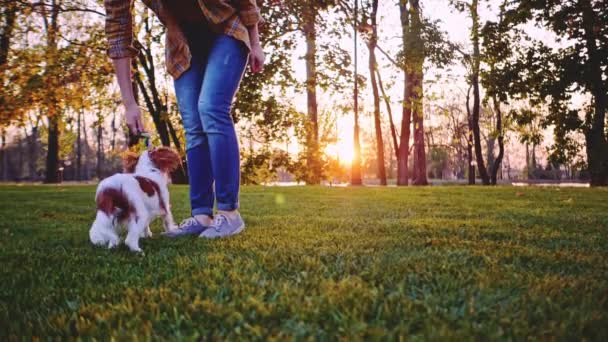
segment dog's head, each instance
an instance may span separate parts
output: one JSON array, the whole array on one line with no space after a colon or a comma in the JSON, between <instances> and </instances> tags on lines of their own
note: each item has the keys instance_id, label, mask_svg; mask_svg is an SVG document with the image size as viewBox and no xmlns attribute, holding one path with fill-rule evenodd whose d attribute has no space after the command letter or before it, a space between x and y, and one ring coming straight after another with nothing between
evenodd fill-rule
<instances>
[{"instance_id":1,"label":"dog's head","mask_svg":"<svg viewBox=\"0 0 608 342\"><path fill-rule=\"evenodd\" d=\"M163 146L144 151L139 155L131 151L124 152L122 156L124 173L133 173L140 169L145 170L145 168L154 168L160 170L163 174L168 174L176 170L181 164L181 159L179 153L168 147Z\"/></svg>"}]
</instances>

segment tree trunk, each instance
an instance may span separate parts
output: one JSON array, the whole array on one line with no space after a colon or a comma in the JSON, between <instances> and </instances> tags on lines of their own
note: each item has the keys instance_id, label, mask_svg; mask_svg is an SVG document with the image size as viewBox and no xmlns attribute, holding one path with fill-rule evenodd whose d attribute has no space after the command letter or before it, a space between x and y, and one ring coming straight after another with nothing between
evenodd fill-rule
<instances>
[{"instance_id":1,"label":"tree trunk","mask_svg":"<svg viewBox=\"0 0 608 342\"><path fill-rule=\"evenodd\" d=\"M489 185L490 181L484 161L481 140L479 123L480 111L480 91L479 82L480 60L479 24L478 7L478 0L473 0L471 6L471 16L473 21L471 34L474 52L473 53L472 83L473 87L473 107L472 124L476 161L480 176L484 185Z\"/></svg>"},{"instance_id":2,"label":"tree trunk","mask_svg":"<svg viewBox=\"0 0 608 342\"><path fill-rule=\"evenodd\" d=\"M8 58L8 54L10 47L10 42L15 26L17 10L16 5L14 1L3 1L2 6L3 6L2 17L3 21L0 30L0 85L4 85L4 66L7 62ZM0 153L0 157L2 169L2 174L1 176L3 181L7 181L8 167L6 148L6 133L4 129L2 129L2 145Z\"/></svg>"},{"instance_id":3,"label":"tree trunk","mask_svg":"<svg viewBox=\"0 0 608 342\"><path fill-rule=\"evenodd\" d=\"M413 87L412 98L412 103L413 111L412 116L414 128L414 148L413 185L428 185L426 160L423 103L424 97L423 86L424 76L423 65L425 60L424 49L424 43L422 33L423 26L420 11L419 0L410 0L411 26L411 40L413 50L412 53L412 61L411 66L414 71L412 82Z\"/></svg>"},{"instance_id":4,"label":"tree trunk","mask_svg":"<svg viewBox=\"0 0 608 342\"><path fill-rule=\"evenodd\" d=\"M606 139L605 134L596 127L593 127L585 134L586 138L586 149L588 161L590 178L590 186L608 186L608 143ZM596 113L598 111L597 107L602 106L596 104Z\"/></svg>"},{"instance_id":5,"label":"tree trunk","mask_svg":"<svg viewBox=\"0 0 608 342\"><path fill-rule=\"evenodd\" d=\"M525 144L526 166L526 179L530 179L531 172L530 161L529 143L527 141Z\"/></svg>"},{"instance_id":6,"label":"tree trunk","mask_svg":"<svg viewBox=\"0 0 608 342\"><path fill-rule=\"evenodd\" d=\"M536 151L536 147L537 147L536 143L534 143L532 144L531 157L531 169L533 173L533 175L537 168Z\"/></svg>"},{"instance_id":7,"label":"tree trunk","mask_svg":"<svg viewBox=\"0 0 608 342\"><path fill-rule=\"evenodd\" d=\"M97 158L96 171L98 179L100 180L102 179L103 157L104 157L103 150L103 126L100 118L97 127Z\"/></svg>"},{"instance_id":8,"label":"tree trunk","mask_svg":"<svg viewBox=\"0 0 608 342\"><path fill-rule=\"evenodd\" d=\"M112 133L110 146L113 152L116 148L116 135L117 131L116 122L116 114L115 111L112 117L111 126Z\"/></svg>"},{"instance_id":9,"label":"tree trunk","mask_svg":"<svg viewBox=\"0 0 608 342\"><path fill-rule=\"evenodd\" d=\"M411 102L412 98L412 88L411 84L412 76L407 70L408 56L409 31L410 27L409 12L407 8L407 1L399 0L400 18L402 29L402 33L403 47L406 53L406 64L404 67L404 84L402 110L401 132L397 157L397 186L407 186L409 181L408 163L409 155L409 146L411 119L411 114L412 106Z\"/></svg>"},{"instance_id":10,"label":"tree trunk","mask_svg":"<svg viewBox=\"0 0 608 342\"><path fill-rule=\"evenodd\" d=\"M138 45L142 53L138 54L139 63L144 71L148 87L147 89L138 70L135 66L135 80L140 89L149 112L152 117L156 130L163 146L170 146L170 140L167 125L167 105L162 100L159 93L156 82L156 75L154 61L151 44L147 44L147 46ZM150 17L146 11L143 18L144 26L147 36L151 36L153 25L150 24Z\"/></svg>"},{"instance_id":11,"label":"tree trunk","mask_svg":"<svg viewBox=\"0 0 608 342\"><path fill-rule=\"evenodd\" d=\"M470 94L472 86L468 89L466 98L467 120L468 127L467 138L467 148L468 182L469 185L475 185L476 181L476 172L475 167L473 163L473 129L472 116L470 108Z\"/></svg>"},{"instance_id":12,"label":"tree trunk","mask_svg":"<svg viewBox=\"0 0 608 342\"><path fill-rule=\"evenodd\" d=\"M36 167L37 162L38 158L38 128L37 123L36 125L32 125L32 129L30 137L30 142L28 148L28 153L29 159L28 157L29 174L32 181L37 181L38 177Z\"/></svg>"},{"instance_id":13,"label":"tree trunk","mask_svg":"<svg viewBox=\"0 0 608 342\"><path fill-rule=\"evenodd\" d=\"M77 137L76 142L77 146L76 147L77 151L76 170L76 177L75 177L77 181L81 181L82 179L82 150L81 131L82 127L81 126L81 116L83 115L82 110L81 110L77 112Z\"/></svg>"},{"instance_id":14,"label":"tree trunk","mask_svg":"<svg viewBox=\"0 0 608 342\"><path fill-rule=\"evenodd\" d=\"M8 58L8 53L10 48L10 44L13 32L15 27L16 21L17 9L17 5L16 1L7 0L9 1L3 1L2 4L4 8L2 18L3 19L0 36L0 68L7 62Z\"/></svg>"},{"instance_id":15,"label":"tree trunk","mask_svg":"<svg viewBox=\"0 0 608 342\"><path fill-rule=\"evenodd\" d=\"M354 102L353 106L354 110L354 134L353 141L354 145L353 147L354 151L351 163L351 185L357 186L362 185L361 162L360 158L361 154L359 135L358 99L358 64L357 41L358 17L358 1L355 2L354 29Z\"/></svg>"},{"instance_id":16,"label":"tree trunk","mask_svg":"<svg viewBox=\"0 0 608 342\"><path fill-rule=\"evenodd\" d=\"M492 168L492 176L491 181L492 185L497 185L498 174L502 169L501 165L504 155L504 134L502 124L502 114L499 102L494 97L493 102L497 116L496 119L496 131L499 133L497 138L499 150L498 155L494 161Z\"/></svg>"},{"instance_id":17,"label":"tree trunk","mask_svg":"<svg viewBox=\"0 0 608 342\"><path fill-rule=\"evenodd\" d=\"M86 121L86 117L83 112L83 114L82 118L83 140L85 149L84 152L83 173L83 177L86 181L90 179L89 158L89 154L88 153L90 150L88 143L88 138Z\"/></svg>"},{"instance_id":18,"label":"tree trunk","mask_svg":"<svg viewBox=\"0 0 608 342\"><path fill-rule=\"evenodd\" d=\"M376 141L377 169L377 176L379 179L381 185L387 185L386 169L385 165L384 146L382 131L382 127L380 115L380 98L376 76L377 65L375 52L377 41L377 33L376 20L378 5L378 0L373 0L371 17L372 31L372 35L368 44L369 54L369 69L374 101L374 120Z\"/></svg>"},{"instance_id":19,"label":"tree trunk","mask_svg":"<svg viewBox=\"0 0 608 342\"><path fill-rule=\"evenodd\" d=\"M186 158L182 157L182 162L180 167L171 174L172 184L189 184L189 180L187 170L187 162ZM181 156L182 149L177 133L172 125L171 121L167 120L167 126L169 130L170 135L177 150Z\"/></svg>"},{"instance_id":20,"label":"tree trunk","mask_svg":"<svg viewBox=\"0 0 608 342\"><path fill-rule=\"evenodd\" d=\"M59 101L52 96L46 100L48 124L48 145L46 163L46 172L45 183L59 183L60 179L58 174L59 164L59 137L60 133L59 128ZM53 57L57 49L58 17L60 8L62 1L53 0L50 5L50 22L46 12L46 6L42 7L43 20L45 24L47 45L46 52ZM47 66L45 73L52 67Z\"/></svg>"},{"instance_id":21,"label":"tree trunk","mask_svg":"<svg viewBox=\"0 0 608 342\"><path fill-rule=\"evenodd\" d=\"M0 160L2 168L1 176L1 180L3 181L7 181L8 177L8 157L6 149L6 132L3 128L0 134L2 142L0 148Z\"/></svg>"},{"instance_id":22,"label":"tree trunk","mask_svg":"<svg viewBox=\"0 0 608 342\"><path fill-rule=\"evenodd\" d=\"M59 173L59 134L60 136L59 127L59 118L55 115L48 118L48 136L47 145L46 172L45 183L60 183Z\"/></svg>"},{"instance_id":23,"label":"tree trunk","mask_svg":"<svg viewBox=\"0 0 608 342\"><path fill-rule=\"evenodd\" d=\"M396 159L392 157L396 155L396 154L394 150L394 146L392 144L388 144L387 148L388 148L387 154L388 156L388 164L387 175L388 179L391 179L395 177L395 172L394 174L395 167L394 163ZM388 137L385 138L389 139Z\"/></svg>"},{"instance_id":24,"label":"tree trunk","mask_svg":"<svg viewBox=\"0 0 608 342\"><path fill-rule=\"evenodd\" d=\"M319 184L321 179L321 167L319 159L319 144L318 111L316 87L317 87L316 55L317 51L316 33L316 26L317 14L315 6L312 5L307 8L303 14L303 18L304 22L303 29L306 42L306 53L305 57L306 69L306 83L308 123L306 138L306 157L308 167L311 173L307 183L310 184Z\"/></svg>"},{"instance_id":25,"label":"tree trunk","mask_svg":"<svg viewBox=\"0 0 608 342\"><path fill-rule=\"evenodd\" d=\"M464 179L465 167L464 168L465 162L464 155L463 151L462 144L458 143L456 146L458 164L456 174L456 179Z\"/></svg>"},{"instance_id":26,"label":"tree trunk","mask_svg":"<svg viewBox=\"0 0 608 342\"><path fill-rule=\"evenodd\" d=\"M171 122L172 121L167 121L167 125L170 135L171 139L173 142L176 149L177 150L181 152L182 151L182 147L178 137L177 134L177 133Z\"/></svg>"},{"instance_id":27,"label":"tree trunk","mask_svg":"<svg viewBox=\"0 0 608 342\"><path fill-rule=\"evenodd\" d=\"M26 154L25 152L26 148L23 144L27 145L27 134L25 134L23 138L19 138L18 141L18 159L14 177L17 181L20 181L23 177L23 171L24 157Z\"/></svg>"},{"instance_id":28,"label":"tree trunk","mask_svg":"<svg viewBox=\"0 0 608 342\"><path fill-rule=\"evenodd\" d=\"M138 71L135 74L135 79L144 98L144 101L151 115L157 132L163 146L169 146L170 143L167 125L163 117L164 107L159 97L154 80L148 72L150 66L144 67L148 79L148 83L150 87L150 94L147 89ZM140 57L141 65L146 62L141 60L144 57Z\"/></svg>"},{"instance_id":29,"label":"tree trunk","mask_svg":"<svg viewBox=\"0 0 608 342\"><path fill-rule=\"evenodd\" d=\"M398 153L398 166L397 164L398 172L398 178L397 185L407 186L409 182L409 150L410 152L409 143L410 137L411 115L411 102L406 102L407 100L411 100L411 88L409 81L405 81L404 100L402 115L401 131L399 148ZM407 80L409 76L405 76Z\"/></svg>"},{"instance_id":30,"label":"tree trunk","mask_svg":"<svg viewBox=\"0 0 608 342\"><path fill-rule=\"evenodd\" d=\"M496 143L496 138L491 135L493 134L489 135L486 141L486 152L487 170L490 177L491 179L493 172L493 166L495 161L494 152L495 147Z\"/></svg>"},{"instance_id":31,"label":"tree trunk","mask_svg":"<svg viewBox=\"0 0 608 342\"><path fill-rule=\"evenodd\" d=\"M414 162L413 171L414 175L412 184L417 186L428 185L426 162L425 141L424 122L423 105L422 107L423 85L423 76L420 70L416 74L414 84L415 89L417 89L414 93L413 99L414 107L413 115L414 133Z\"/></svg>"},{"instance_id":32,"label":"tree trunk","mask_svg":"<svg viewBox=\"0 0 608 342\"><path fill-rule=\"evenodd\" d=\"M402 112L402 116L400 140L398 156L398 162L397 166L398 170L397 181L397 185L403 186L407 186L409 182L409 163L408 163L410 147L409 145L411 121L412 114L411 107L411 90L412 88L409 80L411 75L405 74L404 97Z\"/></svg>"},{"instance_id":33,"label":"tree trunk","mask_svg":"<svg viewBox=\"0 0 608 342\"><path fill-rule=\"evenodd\" d=\"M608 90L603 80L603 75L601 63L603 58L598 50L597 43L600 30L596 30L602 23L601 19L597 17L589 0L582 0L583 12L583 22L585 39L587 51L589 58L587 62L589 72L590 86L594 104L594 113L591 122L587 122L589 129L585 132L587 157L589 169L591 186L608 186L608 139L605 127L606 121L606 113L608 105Z\"/></svg>"}]
</instances>

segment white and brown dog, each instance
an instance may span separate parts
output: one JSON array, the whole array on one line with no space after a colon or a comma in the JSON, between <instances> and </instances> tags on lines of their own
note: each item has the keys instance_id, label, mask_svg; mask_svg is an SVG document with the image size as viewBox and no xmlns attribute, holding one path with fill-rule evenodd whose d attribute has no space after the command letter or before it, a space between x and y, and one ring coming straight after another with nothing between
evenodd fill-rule
<instances>
[{"instance_id":1,"label":"white and brown dog","mask_svg":"<svg viewBox=\"0 0 608 342\"><path fill-rule=\"evenodd\" d=\"M91 242L96 245L112 248L117 247L120 241L118 234L120 226L126 225L128 232L124 243L134 252L142 252L139 243L140 237L150 237L152 234L148 226L157 216L163 216L165 230L170 231L176 227L170 210L168 184L169 174L177 168L181 162L179 154L167 147L159 147L144 152L139 156L129 151L123 157L124 173L116 174L101 181L96 192L97 214L89 233Z\"/></svg>"}]
</instances>

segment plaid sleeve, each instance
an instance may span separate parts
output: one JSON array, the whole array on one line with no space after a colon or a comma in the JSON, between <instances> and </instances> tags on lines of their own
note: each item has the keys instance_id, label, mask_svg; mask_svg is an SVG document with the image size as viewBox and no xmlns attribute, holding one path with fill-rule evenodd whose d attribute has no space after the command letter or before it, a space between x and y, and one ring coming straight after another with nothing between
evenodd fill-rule
<instances>
[{"instance_id":1,"label":"plaid sleeve","mask_svg":"<svg viewBox=\"0 0 608 342\"><path fill-rule=\"evenodd\" d=\"M263 19L261 18L260 11L256 3L256 0L233 0L236 6L238 13L239 17L244 25L248 27L263 22Z\"/></svg>"},{"instance_id":2,"label":"plaid sleeve","mask_svg":"<svg viewBox=\"0 0 608 342\"><path fill-rule=\"evenodd\" d=\"M115 59L136 56L138 52L133 45L133 20L132 16L133 0L104 0L106 12L105 29L108 42L108 54L110 58Z\"/></svg>"}]
</instances>

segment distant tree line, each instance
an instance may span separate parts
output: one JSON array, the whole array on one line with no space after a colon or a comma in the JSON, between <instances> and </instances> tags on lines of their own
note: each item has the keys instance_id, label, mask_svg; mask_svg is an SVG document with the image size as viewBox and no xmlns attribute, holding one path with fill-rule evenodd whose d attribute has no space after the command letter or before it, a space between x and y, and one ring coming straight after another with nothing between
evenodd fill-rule
<instances>
[{"instance_id":1,"label":"distant tree line","mask_svg":"<svg viewBox=\"0 0 608 342\"><path fill-rule=\"evenodd\" d=\"M497 4L488 0L449 0L448 5L470 26L469 42L453 42L425 12L425 0L394 0L390 5L399 13L401 43L398 49L387 49L380 34L379 7L388 5L377 0L258 0L265 22L260 28L264 48L269 52L264 72L245 75L232 112L241 136L243 183L258 184L280 179L316 184L323 182L374 182L381 185L427 185L430 178L466 179L468 183L497 184L501 178L588 178L593 186L608 186L608 130L605 123L608 103L608 0L585 0L550 2L540 0L502 1L492 8L497 19L482 19L479 8ZM119 170L119 154L127 144L136 142L125 129L110 62L105 54L104 11L101 2L89 0L0 1L0 179L52 182L99 179ZM133 59L134 71L133 85L157 144L171 146L184 153L184 135L171 84L161 66L164 28L141 3L134 8L139 19L134 29L140 54ZM466 69L465 87L459 95L429 93L425 77L431 68L439 70L457 66ZM337 117L353 116L353 162L347 163L326 151L338 138L335 129ZM514 175L509 146L523 145L525 160L524 175ZM306 71L305 80L298 80L292 67L294 50L302 42L306 51L301 61ZM559 39L558 45L536 39L525 29L534 23ZM367 60L356 59L353 51L337 43L356 39L357 49L366 51ZM306 112L297 111L291 96L306 96ZM552 144L543 149L544 131L553 130ZM175 183L187 181L184 167L173 175ZM329 106L319 107L320 94L333 99ZM364 117L369 115L370 127L360 127ZM583 106L575 107L573 98L584 99Z\"/></svg>"}]
</instances>

